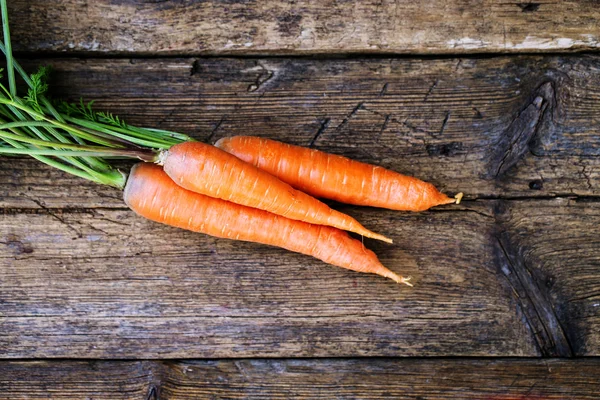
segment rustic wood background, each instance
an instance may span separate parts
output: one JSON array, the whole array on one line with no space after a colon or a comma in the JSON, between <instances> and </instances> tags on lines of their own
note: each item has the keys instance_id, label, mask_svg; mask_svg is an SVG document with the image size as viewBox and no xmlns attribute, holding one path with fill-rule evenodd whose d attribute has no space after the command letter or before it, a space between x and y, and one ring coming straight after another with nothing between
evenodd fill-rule
<instances>
[{"instance_id":1,"label":"rustic wood background","mask_svg":"<svg viewBox=\"0 0 600 400\"><path fill-rule=\"evenodd\" d=\"M266 246L222 240L159 225L137 217L124 206L120 192L72 177L25 158L0 158L0 399L40 398L141 399L244 398L597 399L600 392L600 160L600 6L596 0L551 2L449 1L276 1L9 0L10 19L16 53L30 72L42 63L53 67L52 94L58 98L95 100L98 108L112 111L132 123L180 131L211 143L224 136L252 133L341 154L426 179L448 193L466 192L463 203L414 214L333 204L374 230L393 237L395 245L365 241L391 270L414 276L415 288L405 288L380 278L326 266L317 260Z\"/></svg>"}]
</instances>

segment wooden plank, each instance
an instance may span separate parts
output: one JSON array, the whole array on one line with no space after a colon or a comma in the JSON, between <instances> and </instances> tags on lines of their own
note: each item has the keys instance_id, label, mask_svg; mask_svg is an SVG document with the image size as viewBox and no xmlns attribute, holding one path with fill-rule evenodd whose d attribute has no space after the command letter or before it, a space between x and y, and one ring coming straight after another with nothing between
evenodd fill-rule
<instances>
[{"instance_id":1,"label":"wooden plank","mask_svg":"<svg viewBox=\"0 0 600 400\"><path fill-rule=\"evenodd\" d=\"M242 359L238 360L203 360L180 362L97 362L52 361L36 362L0 362L0 399L45 399L49 397L60 399L79 399L84 396L95 399L156 399L241 398L248 399L321 398L328 399L336 397L359 399L395 398L400 399L492 399L497 400L520 399L596 399L600 386L600 365L597 359L562 360L558 359L501 359L467 360L445 359L351 359L289 360Z\"/></svg>"},{"instance_id":2,"label":"wooden plank","mask_svg":"<svg viewBox=\"0 0 600 400\"><path fill-rule=\"evenodd\" d=\"M315 259L262 245L222 240L167 227L138 218L128 211L109 209L29 211L3 214L0 218L0 355L5 358L121 358L395 356L531 356L560 354L560 350L539 346L513 290L498 268L493 242L494 220L485 205L472 204L472 211L410 214L369 209L340 208L362 221L366 226L390 235L396 242L395 246L364 240L390 269L413 277L416 288L403 287L382 278L328 266Z\"/></svg>"},{"instance_id":3,"label":"wooden plank","mask_svg":"<svg viewBox=\"0 0 600 400\"><path fill-rule=\"evenodd\" d=\"M23 399L112 399L129 399L134 400L144 399L153 400L150 396L156 366L152 363L143 361L129 362L61 361L57 362L39 361L22 361L17 362L0 362L0 399L12 400Z\"/></svg>"},{"instance_id":4,"label":"wooden plank","mask_svg":"<svg viewBox=\"0 0 600 400\"><path fill-rule=\"evenodd\" d=\"M371 209L341 208L377 231L390 235L397 242L392 246L366 240L390 269L415 277L415 289L403 288L381 278L328 267L315 259L264 246L216 239L147 222L122 209L12 211L0 217L0 349L4 358L44 357L153 358L167 357L428 356L452 355L545 356L596 356L600 354L600 310L598 265L600 202L564 198L552 200L470 201L463 206L419 214L406 214Z\"/></svg>"},{"instance_id":5,"label":"wooden plank","mask_svg":"<svg viewBox=\"0 0 600 400\"><path fill-rule=\"evenodd\" d=\"M540 316L540 322L531 324L541 346L551 345L567 347L566 352L576 355L600 355L600 238L597 231L600 220L600 203L596 200L557 199L545 202L533 201L512 202L509 208L497 215L503 232L498 238L504 249L507 262L501 264L501 268L513 287L527 315L528 303L534 303L536 315Z\"/></svg>"},{"instance_id":6,"label":"wooden plank","mask_svg":"<svg viewBox=\"0 0 600 400\"><path fill-rule=\"evenodd\" d=\"M430 181L449 193L464 192L468 198L507 197L600 196L600 125L598 121L600 98L599 58L595 56L530 57L520 56L483 59L370 59L348 60L278 59L253 60L225 59L104 59L31 61L30 68L43 62L52 64L56 70L52 80L56 97L95 99L99 109L107 109L125 117L130 123L182 131L210 143L225 135L255 134L308 146L311 142L318 148L380 165ZM36 201L47 207L122 207L121 194L116 190L105 189L31 163L2 158L0 162L0 207L38 207Z\"/></svg>"},{"instance_id":7,"label":"wooden plank","mask_svg":"<svg viewBox=\"0 0 600 400\"><path fill-rule=\"evenodd\" d=\"M600 371L598 360L450 360L405 359L395 360L240 360L192 362L170 365L168 378L164 381L160 392L165 398L192 399L204 396L235 398L320 398L409 399L489 399L498 400L521 399L595 399L600 389L599 379Z\"/></svg>"},{"instance_id":8,"label":"wooden plank","mask_svg":"<svg viewBox=\"0 0 600 400\"><path fill-rule=\"evenodd\" d=\"M40 209L49 208L56 208L79 209L83 207L124 207L122 196L122 191L110 187L97 184L68 174L29 158L0 156L0 207L7 208L36 208Z\"/></svg>"},{"instance_id":9,"label":"wooden plank","mask_svg":"<svg viewBox=\"0 0 600 400\"><path fill-rule=\"evenodd\" d=\"M281 2L275 1L257 2L183 1L157 2L153 1L71 0L52 2L41 0L12 0L9 5L15 48L21 51L170 54L295 54L390 53L409 54L593 50L600 47L600 12L594 0L572 1L501 2L494 0L471 0L459 2L436 0L424 4L408 0L389 0L352 3L337 0Z\"/></svg>"}]
</instances>

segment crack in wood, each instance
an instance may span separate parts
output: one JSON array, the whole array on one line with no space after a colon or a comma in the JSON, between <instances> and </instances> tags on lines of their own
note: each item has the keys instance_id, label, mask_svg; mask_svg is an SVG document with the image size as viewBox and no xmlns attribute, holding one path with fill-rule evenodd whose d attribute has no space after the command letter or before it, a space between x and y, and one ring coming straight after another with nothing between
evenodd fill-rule
<instances>
[{"instance_id":1,"label":"crack in wood","mask_svg":"<svg viewBox=\"0 0 600 400\"><path fill-rule=\"evenodd\" d=\"M315 146L316 142L328 127L330 122L330 118L326 118L321 121L321 124L318 130L309 143L308 147L312 148Z\"/></svg>"},{"instance_id":2,"label":"crack in wood","mask_svg":"<svg viewBox=\"0 0 600 400\"><path fill-rule=\"evenodd\" d=\"M76 234L78 238L82 238L84 236L83 235L80 231L75 228L61 217L60 217L54 212L50 209L45 206L42 202L38 200L28 196L26 196L27 198L36 204L48 215L49 215L58 221Z\"/></svg>"},{"instance_id":3,"label":"crack in wood","mask_svg":"<svg viewBox=\"0 0 600 400\"><path fill-rule=\"evenodd\" d=\"M450 116L451 112L449 111L447 111L445 117L442 122L442 125L438 134L438 136L441 136L444 132L445 128Z\"/></svg>"},{"instance_id":4,"label":"crack in wood","mask_svg":"<svg viewBox=\"0 0 600 400\"><path fill-rule=\"evenodd\" d=\"M223 115L219 121L217 123L209 135L206 140L206 143L211 143L211 142L223 123L225 122L227 116L225 115Z\"/></svg>"},{"instance_id":5,"label":"crack in wood","mask_svg":"<svg viewBox=\"0 0 600 400\"><path fill-rule=\"evenodd\" d=\"M455 67L455 70L453 71L457 72L461 66L463 61L463 59L461 58L459 58Z\"/></svg>"},{"instance_id":6,"label":"crack in wood","mask_svg":"<svg viewBox=\"0 0 600 400\"><path fill-rule=\"evenodd\" d=\"M458 212L463 213L474 213L489 219L494 219L495 221L496 216L492 213L488 214L475 209L469 208L451 209L433 208L428 212L435 213L445 213L449 212L458 213ZM460 204L463 204L462 200Z\"/></svg>"},{"instance_id":7,"label":"crack in wood","mask_svg":"<svg viewBox=\"0 0 600 400\"><path fill-rule=\"evenodd\" d=\"M157 363L149 361L143 361L142 368L144 368L142 372L147 374L148 380L147 379L148 390L146 400L161 400L161 386L164 379L165 369L164 371L165 365L161 363Z\"/></svg>"},{"instance_id":8,"label":"crack in wood","mask_svg":"<svg viewBox=\"0 0 600 400\"><path fill-rule=\"evenodd\" d=\"M387 91L389 84L387 81L383 86L379 94L379 97L381 97L385 95Z\"/></svg>"},{"instance_id":9,"label":"crack in wood","mask_svg":"<svg viewBox=\"0 0 600 400\"><path fill-rule=\"evenodd\" d=\"M364 102L359 102L351 111L342 121L339 125L335 127L335 131L337 131L347 124L351 118L352 119L358 112L358 111L362 109L364 105Z\"/></svg>"},{"instance_id":10,"label":"crack in wood","mask_svg":"<svg viewBox=\"0 0 600 400\"><path fill-rule=\"evenodd\" d=\"M112 219L104 217L100 217L95 211L96 210L91 210L93 215L94 215L94 219L104 221L115 224L123 226L130 227L130 224L129 224ZM92 227L94 229L106 234L107 233L103 231L98 228Z\"/></svg>"},{"instance_id":11,"label":"crack in wood","mask_svg":"<svg viewBox=\"0 0 600 400\"><path fill-rule=\"evenodd\" d=\"M563 328L548 296L541 288L536 277L527 267L522 249L516 248L511 242L507 232L502 232L496 236L496 254L499 268L512 288L517 302L520 306L538 346L542 356L573 357L574 351L566 333Z\"/></svg>"},{"instance_id":12,"label":"crack in wood","mask_svg":"<svg viewBox=\"0 0 600 400\"><path fill-rule=\"evenodd\" d=\"M591 176L589 171L586 171L587 165L584 165L582 171L581 170L581 175L585 178L588 189L593 189L593 186L591 182Z\"/></svg>"},{"instance_id":13,"label":"crack in wood","mask_svg":"<svg viewBox=\"0 0 600 400\"><path fill-rule=\"evenodd\" d=\"M256 91L263 85L274 77L274 72L266 68L263 64L259 63L257 63L257 67L258 66L262 69L260 73L257 77L254 83L249 85L247 90L248 92L252 92Z\"/></svg>"},{"instance_id":14,"label":"crack in wood","mask_svg":"<svg viewBox=\"0 0 600 400\"><path fill-rule=\"evenodd\" d=\"M158 393L157 387L153 385L151 385L149 389L148 396L147 394L146 400L160 400Z\"/></svg>"},{"instance_id":15,"label":"crack in wood","mask_svg":"<svg viewBox=\"0 0 600 400\"><path fill-rule=\"evenodd\" d=\"M379 142L380 139L383 133L387 127L390 120L390 115L386 115L383 123L381 128L379 132L377 141Z\"/></svg>"},{"instance_id":16,"label":"crack in wood","mask_svg":"<svg viewBox=\"0 0 600 400\"><path fill-rule=\"evenodd\" d=\"M521 160L530 149L530 143L534 140L548 105L548 101L539 94L528 106L515 117L508 127L502 134L498 143L492 148L497 149L495 152L500 155L499 160L492 157L492 164L493 176L497 178L501 177Z\"/></svg>"},{"instance_id":17,"label":"crack in wood","mask_svg":"<svg viewBox=\"0 0 600 400\"><path fill-rule=\"evenodd\" d=\"M435 81L430 87L423 100L423 102L426 102L433 91L437 86L439 82L439 80L435 80Z\"/></svg>"}]
</instances>

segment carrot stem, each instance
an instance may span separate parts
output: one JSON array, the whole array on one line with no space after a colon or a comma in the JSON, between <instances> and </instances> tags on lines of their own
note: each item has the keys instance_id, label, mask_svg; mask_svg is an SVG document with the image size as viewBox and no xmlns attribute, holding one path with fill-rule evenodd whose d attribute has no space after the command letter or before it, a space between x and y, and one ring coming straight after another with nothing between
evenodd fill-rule
<instances>
[{"instance_id":1,"label":"carrot stem","mask_svg":"<svg viewBox=\"0 0 600 400\"><path fill-rule=\"evenodd\" d=\"M120 151L118 150L107 152L106 149L100 148L96 151L90 150L63 150L45 149L23 148L16 148L0 147L0 154L38 155L53 156L64 156L87 157L97 157L136 158L144 161L151 162L155 161L155 157L141 153L136 155L131 152L133 151Z\"/></svg>"},{"instance_id":2,"label":"carrot stem","mask_svg":"<svg viewBox=\"0 0 600 400\"><path fill-rule=\"evenodd\" d=\"M6 0L1 0L0 4L2 13L3 34L4 42L6 48L7 60L7 66L10 94L13 97L15 97L17 93L16 88L16 84L13 64L12 49L10 37L10 31L9 26L7 4Z\"/></svg>"},{"instance_id":3,"label":"carrot stem","mask_svg":"<svg viewBox=\"0 0 600 400\"><path fill-rule=\"evenodd\" d=\"M92 152L110 156L122 156L135 158L139 158L145 161L154 161L158 158L158 154L152 150L148 149L133 150L125 149L127 150L109 148L98 146L85 146L73 144L52 142L45 140L39 140L17 135L4 131L0 130L0 137L9 139L37 146L70 149L75 151L86 152Z\"/></svg>"}]
</instances>

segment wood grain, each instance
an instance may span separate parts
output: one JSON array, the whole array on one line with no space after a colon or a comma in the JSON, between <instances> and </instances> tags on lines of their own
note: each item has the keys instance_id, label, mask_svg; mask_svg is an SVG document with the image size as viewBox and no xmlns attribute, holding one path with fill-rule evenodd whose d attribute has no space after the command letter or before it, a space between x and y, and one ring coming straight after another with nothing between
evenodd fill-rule
<instances>
[{"instance_id":1,"label":"wood grain","mask_svg":"<svg viewBox=\"0 0 600 400\"><path fill-rule=\"evenodd\" d=\"M342 208L369 226L390 235L397 244L391 246L364 240L390 269L413 276L417 288L405 288L385 279L328 266L317 260L271 247L218 239L152 223L123 210L97 209L82 211L46 210L3 214L0 219L0 307L1 322L0 352L4 358L68 357L77 358L129 358L391 356L467 355L472 356L534 356L553 353L538 346L509 284L497 268L493 252L493 222L484 206L473 205L475 211L438 212L421 214L408 214L366 209Z\"/></svg>"},{"instance_id":2,"label":"wood grain","mask_svg":"<svg viewBox=\"0 0 600 400\"><path fill-rule=\"evenodd\" d=\"M600 240L597 229L600 222L600 203L596 200L557 199L552 201L542 202L529 201L513 202L507 211L498 216L505 233L499 239L506 240L509 256L514 255L512 264L503 269L522 304L531 301L536 304L536 313L542 321L533 330L540 333L536 337L549 337L538 342L547 342L552 346L567 347L562 354L585 355L598 354L600 350ZM516 274L515 267L525 273ZM514 263L523 263L520 267Z\"/></svg>"},{"instance_id":3,"label":"wood grain","mask_svg":"<svg viewBox=\"0 0 600 400\"><path fill-rule=\"evenodd\" d=\"M59 2L40 0L14 0L9 2L15 48L20 51L44 52L175 54L179 55L202 54L325 54L375 53L419 54L596 50L600 47L600 13L595 0L516 2L502 2L494 0L472 0L457 2L442 0L429 1L425 4L408 0L386 0L355 3L335 0L282 2L274 1L213 1L179 0L175 1L107 0L63 0Z\"/></svg>"},{"instance_id":4,"label":"wood grain","mask_svg":"<svg viewBox=\"0 0 600 400\"><path fill-rule=\"evenodd\" d=\"M82 96L136 124L177 130L211 143L224 136L250 133L330 151L420 177L449 193L466 192L466 202L415 215L333 204L371 228L395 238L394 246L365 240L390 269L414 277L416 288L404 288L381 278L330 267L314 259L265 246L216 239L155 224L137 217L123 206L120 191L78 180L22 157L0 158L0 359L54 358L109 359L113 361L0 361L0 399L70 398L119 399L271 398L542 399L595 399L600 391L600 360L584 356L600 356L600 201L600 58L596 55L516 55L522 53L597 51L600 47L600 12L594 0L519 3L488 0L413 2L404 0L350 3L336 0L288 2L85 0L14 0L9 3L14 48L26 57L50 57L25 61L30 70L39 63L53 64L52 95L77 100ZM374 58L392 54L449 55L455 58ZM262 57L279 55L355 55L349 58ZM204 358L186 361L114 361L131 359ZM586 357L577 359L503 358L507 356ZM472 57L481 53L510 55Z\"/></svg>"},{"instance_id":5,"label":"wood grain","mask_svg":"<svg viewBox=\"0 0 600 400\"><path fill-rule=\"evenodd\" d=\"M391 270L415 277L416 288L402 288L381 278L327 266L314 259L265 246L216 239L148 222L125 210L110 209L68 210L23 210L5 213L0 219L0 309L2 332L0 348L4 357L94 357L98 358L223 357L429 356L438 355L471 356L596 356L600 354L598 287L599 240L595 228L600 221L600 202L559 198L554 200L473 201L421 214L409 214L371 209L341 208L372 228L395 239L395 246L365 241Z\"/></svg>"},{"instance_id":6,"label":"wood grain","mask_svg":"<svg viewBox=\"0 0 600 400\"><path fill-rule=\"evenodd\" d=\"M58 362L38 361L20 361L18 362L0 362L0 399L6 400L37 399L112 399L144 399L153 400L149 395L155 378L156 365L149 362L106 362L84 361L62 361Z\"/></svg>"},{"instance_id":7,"label":"wood grain","mask_svg":"<svg viewBox=\"0 0 600 400\"><path fill-rule=\"evenodd\" d=\"M213 362L209 361L171 364L160 392L165 398L192 399L205 395L232 398L314 398L415 399L488 399L492 400L527 399L595 399L600 388L598 360L452 360L438 359L368 360L235 360Z\"/></svg>"},{"instance_id":8,"label":"wood grain","mask_svg":"<svg viewBox=\"0 0 600 400\"><path fill-rule=\"evenodd\" d=\"M561 57L516 56L484 59L465 58L447 59L372 59L346 60L284 59L102 59L29 61L29 70L43 62L52 64L56 71L52 79L55 97L96 100L97 109L115 112L134 124L164 128L187 133L210 143L226 135L254 134L317 148L383 166L430 181L450 194L463 191L468 198L583 196L598 196L600 192L600 125L598 121L600 98L600 60L597 56ZM15 208L43 206L53 208L122 207L121 193L89 184L37 164L3 157L0 162L0 206Z\"/></svg>"},{"instance_id":9,"label":"wood grain","mask_svg":"<svg viewBox=\"0 0 600 400\"><path fill-rule=\"evenodd\" d=\"M438 399L492 399L497 400L520 399L596 399L599 389L600 365L597 359L562 360L506 359L465 360L447 359L350 359L292 360L241 359L237 360L203 360L180 362L150 362L146 361L106 362L47 361L39 362L0 362L0 399L79 399L83 398L104 399L142 399L155 400L213 398L243 399L334 398L373 399L386 398L431 400Z\"/></svg>"}]
</instances>

